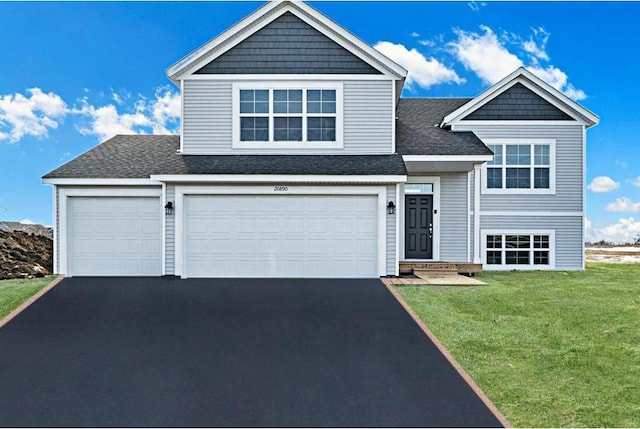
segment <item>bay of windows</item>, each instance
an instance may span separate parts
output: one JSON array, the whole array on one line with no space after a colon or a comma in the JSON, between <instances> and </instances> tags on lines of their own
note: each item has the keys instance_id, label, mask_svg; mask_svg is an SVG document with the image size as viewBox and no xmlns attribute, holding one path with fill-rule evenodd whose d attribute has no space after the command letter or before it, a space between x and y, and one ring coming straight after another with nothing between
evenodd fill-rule
<instances>
[{"instance_id":1,"label":"bay of windows","mask_svg":"<svg viewBox=\"0 0 640 429\"><path fill-rule=\"evenodd\" d=\"M337 142L337 89L294 89L239 89L240 142Z\"/></svg>"},{"instance_id":2,"label":"bay of windows","mask_svg":"<svg viewBox=\"0 0 640 429\"><path fill-rule=\"evenodd\" d=\"M551 144L504 144L489 144L488 147L495 153L492 161L487 162L487 189L551 189Z\"/></svg>"}]
</instances>

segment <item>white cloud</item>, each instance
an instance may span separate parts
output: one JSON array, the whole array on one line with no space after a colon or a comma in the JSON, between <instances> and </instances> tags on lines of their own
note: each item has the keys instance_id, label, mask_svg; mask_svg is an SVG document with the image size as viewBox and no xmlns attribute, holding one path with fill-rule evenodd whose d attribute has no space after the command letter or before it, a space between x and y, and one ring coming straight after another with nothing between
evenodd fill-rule
<instances>
[{"instance_id":1,"label":"white cloud","mask_svg":"<svg viewBox=\"0 0 640 429\"><path fill-rule=\"evenodd\" d=\"M466 32L459 29L453 30L457 36L457 40L449 43L458 60L468 69L472 71L487 83L492 85L524 64L518 57L511 53L501 44L496 35L490 27L484 25L479 28L485 33L481 35L473 32Z\"/></svg>"},{"instance_id":2,"label":"white cloud","mask_svg":"<svg viewBox=\"0 0 640 429\"><path fill-rule=\"evenodd\" d=\"M467 69L472 71L485 82L489 84L494 84L518 68L525 65L520 58L508 50L504 43L500 41L495 33L490 27L484 25L480 26L483 34L455 29L457 40L448 43L456 57ZM552 65L544 67L540 66L537 60L547 56L544 50L548 34L544 34L542 48L535 43L531 44L524 43L530 48L528 52L533 51L538 52L534 62L527 67L530 71L555 88L574 100L581 100L586 98L585 92L576 88L568 82L568 77L563 71ZM540 29L534 29L534 34L542 34ZM518 39L518 37L511 36L512 39Z\"/></svg>"},{"instance_id":3,"label":"white cloud","mask_svg":"<svg viewBox=\"0 0 640 429\"><path fill-rule=\"evenodd\" d=\"M40 138L48 136L48 130L58 128L58 122L67 114L67 106L60 96L51 92L45 93L39 88L31 88L26 91L31 95L27 96L20 93L11 94L0 96L0 140L8 140L13 143L17 142L23 137L28 135Z\"/></svg>"},{"instance_id":4,"label":"white cloud","mask_svg":"<svg viewBox=\"0 0 640 429\"><path fill-rule=\"evenodd\" d=\"M534 61L541 60L548 61L549 57L546 51L546 45L548 41L550 34L544 28L541 27L537 28L532 28L534 35L529 38L529 40L525 41L522 46L525 51L531 54ZM540 40L534 40L534 37L538 39Z\"/></svg>"},{"instance_id":5,"label":"white cloud","mask_svg":"<svg viewBox=\"0 0 640 429\"><path fill-rule=\"evenodd\" d=\"M640 187L640 176L638 176L631 182L634 186L639 187Z\"/></svg>"},{"instance_id":6,"label":"white cloud","mask_svg":"<svg viewBox=\"0 0 640 429\"><path fill-rule=\"evenodd\" d=\"M628 218L622 218L616 223L594 231L592 239L587 238L587 241L595 242L602 240L613 243L619 244L635 242L636 238L640 235L640 221L636 221L632 216Z\"/></svg>"},{"instance_id":7,"label":"white cloud","mask_svg":"<svg viewBox=\"0 0 640 429\"><path fill-rule=\"evenodd\" d=\"M447 67L434 58L427 58L415 49L408 50L404 45L384 41L377 44L373 47L408 70L407 83L410 87L414 83L425 89L437 84L446 83L463 83L464 79L460 78L454 70Z\"/></svg>"},{"instance_id":8,"label":"white cloud","mask_svg":"<svg viewBox=\"0 0 640 429\"><path fill-rule=\"evenodd\" d=\"M411 33L411 37L417 38L421 36L420 35L419 33L414 31L414 32Z\"/></svg>"},{"instance_id":9,"label":"white cloud","mask_svg":"<svg viewBox=\"0 0 640 429\"><path fill-rule=\"evenodd\" d=\"M24 219L19 222L22 224L31 225L36 224L33 221L27 218Z\"/></svg>"},{"instance_id":10,"label":"white cloud","mask_svg":"<svg viewBox=\"0 0 640 429\"><path fill-rule=\"evenodd\" d=\"M607 176L598 176L593 179L591 183L586 187L596 193L603 193L610 192L619 188L620 184Z\"/></svg>"},{"instance_id":11,"label":"white cloud","mask_svg":"<svg viewBox=\"0 0 640 429\"><path fill-rule=\"evenodd\" d=\"M616 159L614 163L624 169L627 169L628 167L628 162L624 161L623 161ZM640 186L639 184L638 186ZM639 177L640 179L640 176Z\"/></svg>"},{"instance_id":12,"label":"white cloud","mask_svg":"<svg viewBox=\"0 0 640 429\"><path fill-rule=\"evenodd\" d=\"M468 2L467 4L471 10L478 13L481 8L486 6L487 4L486 2L470 1L472 2Z\"/></svg>"},{"instance_id":13,"label":"white cloud","mask_svg":"<svg viewBox=\"0 0 640 429\"><path fill-rule=\"evenodd\" d=\"M617 198L614 202L607 204L605 209L610 212L640 212L640 202L634 203L629 198L625 197Z\"/></svg>"},{"instance_id":14,"label":"white cloud","mask_svg":"<svg viewBox=\"0 0 640 429\"><path fill-rule=\"evenodd\" d=\"M97 107L89 103L88 98L84 98L80 101L81 107L73 112L89 119L89 125L77 126L78 131L84 135L95 135L102 139L106 139L118 134L171 134L177 132L181 112L180 95L167 87L162 87L157 89L153 99L149 100L138 94L138 99L128 111L122 112L113 104Z\"/></svg>"}]
</instances>

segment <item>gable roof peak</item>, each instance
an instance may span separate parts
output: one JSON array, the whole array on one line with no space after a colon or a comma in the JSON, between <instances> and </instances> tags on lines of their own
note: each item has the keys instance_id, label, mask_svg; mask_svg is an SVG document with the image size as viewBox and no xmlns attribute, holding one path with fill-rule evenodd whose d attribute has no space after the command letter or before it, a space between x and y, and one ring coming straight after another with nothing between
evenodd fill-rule
<instances>
[{"instance_id":1,"label":"gable roof peak","mask_svg":"<svg viewBox=\"0 0 640 429\"><path fill-rule=\"evenodd\" d=\"M293 0L269 1L261 7L237 23L203 45L176 62L166 70L170 79L177 83L185 77L190 75L203 66L212 61L286 13L291 13L375 68L397 80L404 81L408 72L402 67L303 1Z\"/></svg>"},{"instance_id":2,"label":"gable roof peak","mask_svg":"<svg viewBox=\"0 0 640 429\"><path fill-rule=\"evenodd\" d=\"M446 127L462 119L477 110L515 85L520 83L539 96L570 116L581 122L588 127L590 127L597 124L599 120L598 116L567 96L565 94L553 87L524 66L520 66L511 73L484 91L464 105L444 117L441 123L441 127Z\"/></svg>"}]
</instances>

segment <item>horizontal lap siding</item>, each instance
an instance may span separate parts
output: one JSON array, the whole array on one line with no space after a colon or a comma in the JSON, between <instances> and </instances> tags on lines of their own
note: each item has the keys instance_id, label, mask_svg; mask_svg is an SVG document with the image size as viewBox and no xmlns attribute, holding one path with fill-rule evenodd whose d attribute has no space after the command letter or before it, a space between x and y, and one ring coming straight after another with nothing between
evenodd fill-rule
<instances>
[{"instance_id":1,"label":"horizontal lap siding","mask_svg":"<svg viewBox=\"0 0 640 429\"><path fill-rule=\"evenodd\" d=\"M461 173L459 174L442 174L440 177L440 210L439 214L440 218L440 259L444 261L461 262L467 260L468 238L468 215L469 209L467 203L468 190L467 185L467 173Z\"/></svg>"},{"instance_id":2,"label":"horizontal lap siding","mask_svg":"<svg viewBox=\"0 0 640 429\"><path fill-rule=\"evenodd\" d=\"M184 154L226 154L237 153L272 154L280 153L295 154L307 154L310 150L302 149L295 150L271 149L232 149L232 85L231 81L187 80L184 84L183 147ZM374 154L391 153L392 147L393 114L392 109L392 82L384 80L371 81L344 81L344 121L343 125L344 149L314 149L313 154Z\"/></svg>"},{"instance_id":3,"label":"horizontal lap siding","mask_svg":"<svg viewBox=\"0 0 640 429\"><path fill-rule=\"evenodd\" d=\"M190 154L223 154L231 152L232 140L232 83L228 81L219 81L189 80L184 82L183 91L184 109L183 118L183 152Z\"/></svg>"},{"instance_id":4,"label":"horizontal lap siding","mask_svg":"<svg viewBox=\"0 0 640 429\"><path fill-rule=\"evenodd\" d=\"M166 221L165 226L165 232L166 236L165 243L165 275L175 275L175 212L174 214L165 216ZM175 202L175 185L166 185L166 201Z\"/></svg>"},{"instance_id":5,"label":"horizontal lap siding","mask_svg":"<svg viewBox=\"0 0 640 429\"><path fill-rule=\"evenodd\" d=\"M521 216L515 217L493 216L489 217L483 216L481 219L481 229L504 230L555 230L555 251L556 269L567 269L571 270L583 268L583 255L582 251L583 231L583 217L553 217Z\"/></svg>"},{"instance_id":6,"label":"horizontal lap siding","mask_svg":"<svg viewBox=\"0 0 640 429\"><path fill-rule=\"evenodd\" d=\"M393 130L392 123L394 116L392 109L392 85L390 81L346 81L344 85L344 153L391 153L393 139L392 134Z\"/></svg>"},{"instance_id":7,"label":"horizontal lap siding","mask_svg":"<svg viewBox=\"0 0 640 429\"><path fill-rule=\"evenodd\" d=\"M398 207L398 203L396 199L396 189L395 185L387 185L387 202L392 201L396 206L396 215L386 215L386 241L387 245L386 254L386 275L395 275L397 267L396 262L396 227L397 217L399 212Z\"/></svg>"},{"instance_id":8,"label":"horizontal lap siding","mask_svg":"<svg viewBox=\"0 0 640 429\"><path fill-rule=\"evenodd\" d=\"M481 195L481 211L503 211L516 209L520 211L575 211L579 212L583 210L583 158L582 127L578 125L527 125L474 125L473 130L480 139L497 138L515 138L519 139L534 138L550 138L556 140L556 195L507 194L503 195L485 194Z\"/></svg>"}]
</instances>

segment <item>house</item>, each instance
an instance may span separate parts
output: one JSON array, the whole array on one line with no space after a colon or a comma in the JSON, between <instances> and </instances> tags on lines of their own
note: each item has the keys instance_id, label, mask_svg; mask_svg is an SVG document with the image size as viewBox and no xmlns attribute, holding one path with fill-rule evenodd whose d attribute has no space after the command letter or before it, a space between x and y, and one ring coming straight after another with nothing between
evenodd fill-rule
<instances>
[{"instance_id":1,"label":"house","mask_svg":"<svg viewBox=\"0 0 640 429\"><path fill-rule=\"evenodd\" d=\"M270 2L208 43L168 68L168 77L180 87L183 113L180 136L117 135L44 176L43 182L54 186L55 271L71 276L121 275L199 277L368 277L398 275L401 261L480 262L485 269L584 269L585 130L598 122L598 117L523 68L517 70L472 99L405 99L400 97L407 71L305 3L284 1Z\"/></svg>"}]
</instances>

